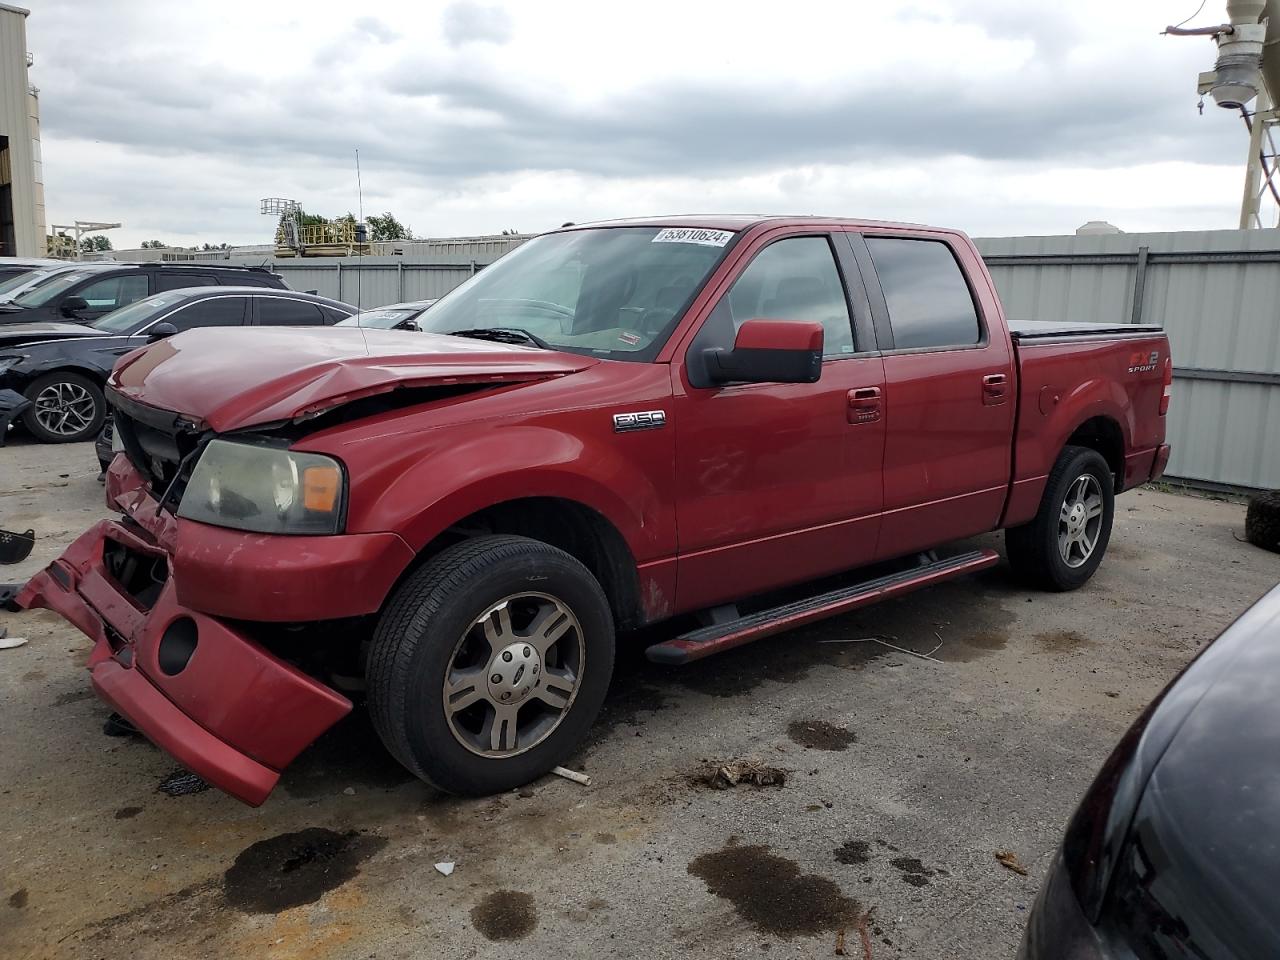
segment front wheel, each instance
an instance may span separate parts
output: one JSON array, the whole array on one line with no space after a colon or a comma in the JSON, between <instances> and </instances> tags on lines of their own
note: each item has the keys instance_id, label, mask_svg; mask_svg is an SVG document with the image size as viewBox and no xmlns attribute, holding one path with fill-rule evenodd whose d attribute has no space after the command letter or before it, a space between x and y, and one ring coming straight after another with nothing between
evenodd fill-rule
<instances>
[{"instance_id":1,"label":"front wheel","mask_svg":"<svg viewBox=\"0 0 1280 960\"><path fill-rule=\"evenodd\" d=\"M106 412L106 402L101 387L91 379L83 375L67 371L59 371L37 378L24 393L33 403L23 414L23 422L36 439L46 443L63 443L87 440L95 436L102 426Z\"/></svg>"},{"instance_id":2,"label":"front wheel","mask_svg":"<svg viewBox=\"0 0 1280 960\"><path fill-rule=\"evenodd\" d=\"M1089 580L1100 565L1109 542L1114 512L1113 476L1105 459L1094 449L1069 445L1063 450L1049 475L1038 513L1029 524L1006 530L1006 545L1009 562L1016 576L1031 585L1047 590L1064 591L1077 589Z\"/></svg>"},{"instance_id":3,"label":"front wheel","mask_svg":"<svg viewBox=\"0 0 1280 960\"><path fill-rule=\"evenodd\" d=\"M375 728L392 754L419 778L453 794L484 795L523 785L567 759L584 737L604 699L613 669L614 629L608 602L593 575L571 555L541 542L515 536L483 536L447 548L408 577L389 601L374 632L367 665L369 707Z\"/></svg>"}]
</instances>

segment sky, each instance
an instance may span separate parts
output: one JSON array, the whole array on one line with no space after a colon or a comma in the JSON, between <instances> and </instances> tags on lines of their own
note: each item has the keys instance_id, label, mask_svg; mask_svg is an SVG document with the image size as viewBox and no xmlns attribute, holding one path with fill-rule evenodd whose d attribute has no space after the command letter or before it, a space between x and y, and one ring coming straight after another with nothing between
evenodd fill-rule
<instances>
[{"instance_id":1,"label":"sky","mask_svg":"<svg viewBox=\"0 0 1280 960\"><path fill-rule=\"evenodd\" d=\"M421 238L544 230L571 221L684 212L810 213L935 223L986 236L1069 233L1087 220L1105 219L1127 231L1235 228L1248 143L1242 119L1207 100L1200 115L1195 80L1216 58L1212 40L1160 36L1160 30L1193 14L1195 0L1086 0L1049 4L1012 0L845 0L829 3L669 0L629 4L551 0L388 3L17 0L29 8L30 79L40 90L47 218L123 222L110 238L121 249L155 238L171 244L270 242L274 221L258 212L261 197L296 198L307 210L334 216L359 209L355 154L359 150L365 214L391 210ZM1223 0L1208 0L1192 26L1225 20Z\"/></svg>"}]
</instances>

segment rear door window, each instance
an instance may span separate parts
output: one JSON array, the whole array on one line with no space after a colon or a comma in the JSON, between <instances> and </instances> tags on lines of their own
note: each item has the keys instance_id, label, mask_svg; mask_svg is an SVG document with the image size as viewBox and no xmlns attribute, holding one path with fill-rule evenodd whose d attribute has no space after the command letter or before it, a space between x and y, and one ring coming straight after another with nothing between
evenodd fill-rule
<instances>
[{"instance_id":1,"label":"rear door window","mask_svg":"<svg viewBox=\"0 0 1280 960\"><path fill-rule=\"evenodd\" d=\"M258 296L257 301L257 324L262 325L324 325L327 321L317 305L310 302L292 299L263 296Z\"/></svg>"},{"instance_id":2,"label":"rear door window","mask_svg":"<svg viewBox=\"0 0 1280 960\"><path fill-rule=\"evenodd\" d=\"M981 343L981 330L974 301L962 271L949 246L942 242L916 239L867 237L866 241L887 306L895 349L964 347Z\"/></svg>"},{"instance_id":3,"label":"rear door window","mask_svg":"<svg viewBox=\"0 0 1280 960\"><path fill-rule=\"evenodd\" d=\"M173 324L180 332L197 327L214 327L237 326L244 324L245 320L248 297L215 297L190 304L169 315L165 320Z\"/></svg>"},{"instance_id":4,"label":"rear door window","mask_svg":"<svg viewBox=\"0 0 1280 960\"><path fill-rule=\"evenodd\" d=\"M213 275L207 275L174 271L172 272L161 272L157 277L157 291L163 291L215 285L216 281Z\"/></svg>"},{"instance_id":5,"label":"rear door window","mask_svg":"<svg viewBox=\"0 0 1280 960\"><path fill-rule=\"evenodd\" d=\"M127 305L148 296L148 282L145 274L137 274L116 275L91 282L73 291L70 295L82 297L87 303L89 311L96 313L105 313Z\"/></svg>"}]
</instances>

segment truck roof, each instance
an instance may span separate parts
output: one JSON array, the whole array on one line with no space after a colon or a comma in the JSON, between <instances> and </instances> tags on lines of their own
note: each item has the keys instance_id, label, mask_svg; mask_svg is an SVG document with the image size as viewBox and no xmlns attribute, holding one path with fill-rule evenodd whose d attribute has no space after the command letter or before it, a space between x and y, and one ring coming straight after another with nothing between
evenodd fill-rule
<instances>
[{"instance_id":1,"label":"truck roof","mask_svg":"<svg viewBox=\"0 0 1280 960\"><path fill-rule=\"evenodd\" d=\"M779 226L817 224L848 226L862 228L887 228L942 230L946 229L910 223L814 215L709 214L683 214L675 215L614 219L565 225L559 230L632 226L686 227L706 229L738 231L761 225Z\"/></svg>"}]
</instances>

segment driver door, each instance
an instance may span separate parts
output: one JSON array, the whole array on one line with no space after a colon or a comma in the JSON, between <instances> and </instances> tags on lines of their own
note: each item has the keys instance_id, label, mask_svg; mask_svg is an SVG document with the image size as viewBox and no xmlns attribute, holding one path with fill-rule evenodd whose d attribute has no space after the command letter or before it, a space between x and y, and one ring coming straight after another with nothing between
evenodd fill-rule
<instances>
[{"instance_id":1,"label":"driver door","mask_svg":"<svg viewBox=\"0 0 1280 960\"><path fill-rule=\"evenodd\" d=\"M743 267L705 319L687 349L684 364L673 366L676 437L677 522L679 543L677 607L685 610L702 608L864 564L874 558L883 496L881 476L885 437L878 397L884 386L883 364L875 346L861 276L843 244L836 246L827 234L780 235L776 232L757 240ZM819 382L811 384L700 384L698 359L707 347L732 347L738 325L753 318L822 322L824 329L824 362Z\"/></svg>"}]
</instances>

